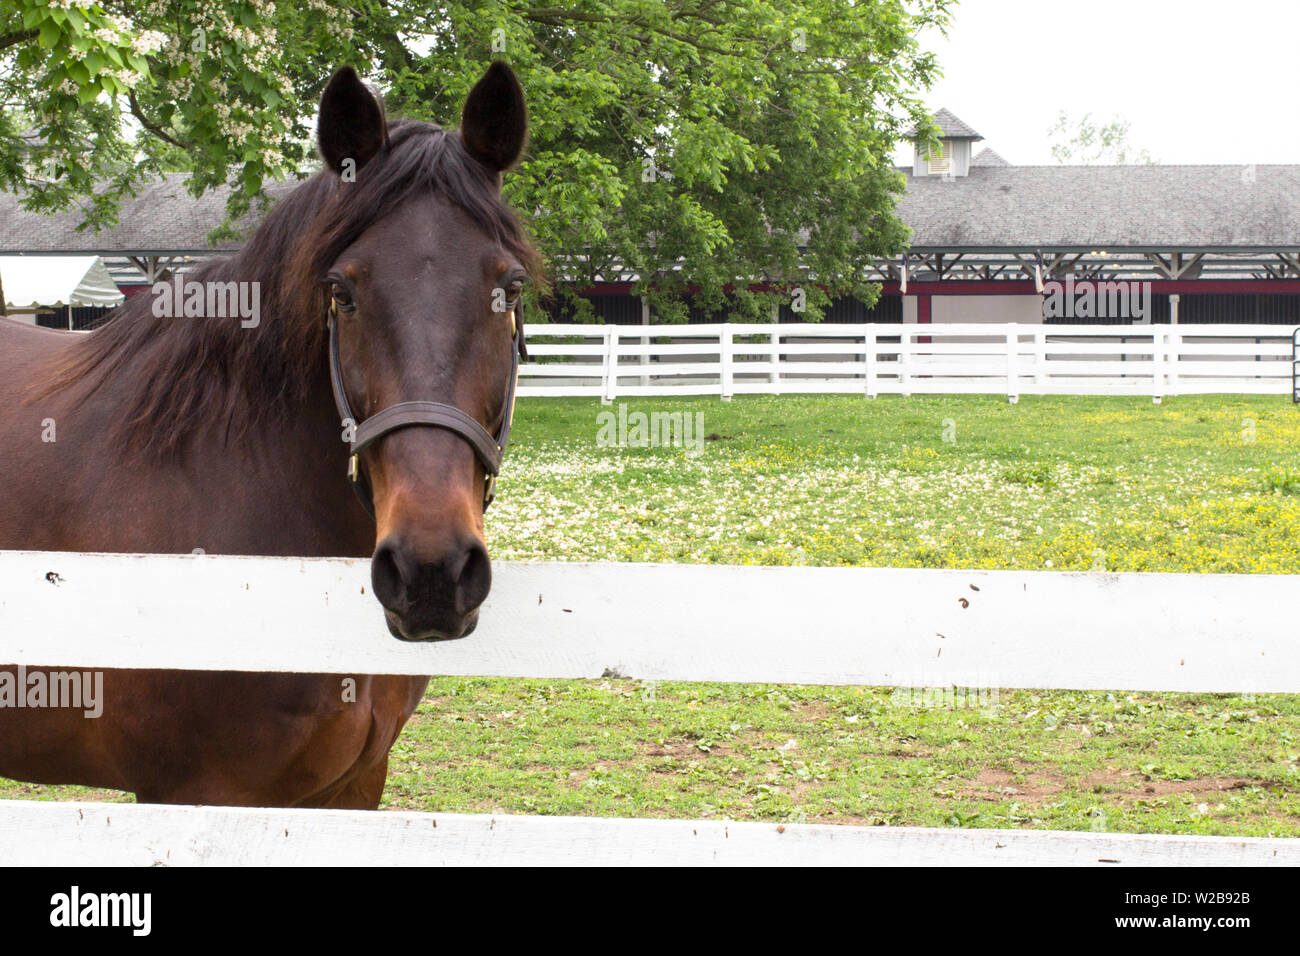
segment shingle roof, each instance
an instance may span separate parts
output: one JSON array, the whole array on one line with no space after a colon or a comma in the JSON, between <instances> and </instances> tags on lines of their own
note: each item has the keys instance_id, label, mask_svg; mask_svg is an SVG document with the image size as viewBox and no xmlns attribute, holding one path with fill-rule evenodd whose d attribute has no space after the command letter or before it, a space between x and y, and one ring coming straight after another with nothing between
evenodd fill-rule
<instances>
[{"instance_id":1,"label":"shingle roof","mask_svg":"<svg viewBox=\"0 0 1300 956\"><path fill-rule=\"evenodd\" d=\"M907 168L907 194L900 199L898 214L913 231L912 248L1177 248L1213 247L1300 248L1300 166L973 166L967 177L913 177ZM205 236L223 220L226 191L218 190L196 199L183 188L181 175L172 175L123 205L119 227L98 234L75 231L81 215L75 211L47 217L20 210L14 196L0 194L0 254L87 253L113 255L200 254L237 248L238 242L209 247ZM273 185L272 195L282 195L296 183ZM246 225L259 218L251 213Z\"/></svg>"},{"instance_id":2,"label":"shingle roof","mask_svg":"<svg viewBox=\"0 0 1300 956\"><path fill-rule=\"evenodd\" d=\"M23 211L16 196L0 192L0 253L58 253L211 253L238 249L242 242L228 240L212 247L206 235L223 222L228 189L211 190L196 199L184 186L186 174L174 173L143 187L137 196L125 200L121 205L118 225L96 235L92 230L76 231L84 216L78 209L49 216ZM247 231L265 216L255 209L240 220L240 227ZM268 194L278 198L298 184L290 182L268 186Z\"/></svg>"},{"instance_id":3,"label":"shingle roof","mask_svg":"<svg viewBox=\"0 0 1300 956\"><path fill-rule=\"evenodd\" d=\"M1012 165L991 148L986 147L973 157L971 161L971 166L978 167L1004 167Z\"/></svg>"},{"instance_id":4,"label":"shingle roof","mask_svg":"<svg viewBox=\"0 0 1300 956\"><path fill-rule=\"evenodd\" d=\"M982 136L944 107L933 114L933 119L940 130L940 138L982 140ZM904 134L911 137L918 135L918 129L914 127Z\"/></svg>"},{"instance_id":5,"label":"shingle roof","mask_svg":"<svg viewBox=\"0 0 1300 956\"><path fill-rule=\"evenodd\" d=\"M913 229L912 247L978 248L1006 246L1107 249L1125 247L1300 247L1300 165L1218 166L1131 165L1127 166L1034 166L972 167L967 177L913 177L908 173L907 192L897 207L901 219Z\"/></svg>"}]
</instances>

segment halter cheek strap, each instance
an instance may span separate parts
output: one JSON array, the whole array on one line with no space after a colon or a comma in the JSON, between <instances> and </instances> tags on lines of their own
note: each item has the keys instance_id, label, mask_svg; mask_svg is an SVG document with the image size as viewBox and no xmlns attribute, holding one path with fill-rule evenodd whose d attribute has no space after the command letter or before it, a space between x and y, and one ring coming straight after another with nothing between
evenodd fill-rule
<instances>
[{"instance_id":1,"label":"halter cheek strap","mask_svg":"<svg viewBox=\"0 0 1300 956\"><path fill-rule=\"evenodd\" d=\"M360 466L360 453L392 431L417 425L441 428L453 432L469 444L482 464L485 474L483 506L484 512L494 499L496 482L512 423L520 359L520 329L513 309L510 314L512 338L511 368L502 427L494 437L477 421L455 406L443 403L427 401L402 402L388 407L361 422L353 411L347 397L340 358L337 304L331 300L328 320L330 377L336 407L342 420L353 422L355 426L349 452L348 475L361 503L373 519L375 515L372 489Z\"/></svg>"}]
</instances>

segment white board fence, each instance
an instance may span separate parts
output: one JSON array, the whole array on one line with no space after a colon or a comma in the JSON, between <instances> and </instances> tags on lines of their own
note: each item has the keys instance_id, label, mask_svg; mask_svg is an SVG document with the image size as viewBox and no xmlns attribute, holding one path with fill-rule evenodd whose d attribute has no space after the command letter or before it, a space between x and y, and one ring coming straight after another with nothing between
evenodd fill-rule
<instances>
[{"instance_id":1,"label":"white board fence","mask_svg":"<svg viewBox=\"0 0 1300 956\"><path fill-rule=\"evenodd\" d=\"M1300 631L1291 612L1297 579L1290 576L1134 574L498 562L479 629L465 641L408 645L389 636L369 586L369 563L362 560L0 552L0 663L83 669L129 667L337 673L437 674L558 678L585 677L868 685L985 690L1011 687L1259 693L1300 691ZM1300 864L1300 840L1204 838L1016 831L960 831L734 823L162 807L0 801L0 862L96 863L845 863L1095 863Z\"/></svg>"},{"instance_id":2,"label":"white board fence","mask_svg":"<svg viewBox=\"0 0 1300 956\"><path fill-rule=\"evenodd\" d=\"M678 395L718 395L727 400L737 394L845 393L865 396L956 393L1005 394L1012 402L1022 394L1146 395L1157 401L1168 395L1207 393L1289 394L1292 387L1292 327L1275 325L1033 325L1009 323L881 324L726 324L702 325L532 325L525 329L531 361L521 368L520 395L596 396L607 402L619 397Z\"/></svg>"}]
</instances>

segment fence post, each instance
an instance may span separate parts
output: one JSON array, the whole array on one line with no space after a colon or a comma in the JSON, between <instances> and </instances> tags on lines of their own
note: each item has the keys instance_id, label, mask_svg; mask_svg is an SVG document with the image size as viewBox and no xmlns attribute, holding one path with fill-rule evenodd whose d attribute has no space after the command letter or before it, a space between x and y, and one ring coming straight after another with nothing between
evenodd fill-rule
<instances>
[{"instance_id":1,"label":"fence post","mask_svg":"<svg viewBox=\"0 0 1300 956\"><path fill-rule=\"evenodd\" d=\"M1153 387L1152 398L1153 404L1161 404L1164 392L1164 334L1158 327L1152 326L1152 352L1153 374Z\"/></svg>"},{"instance_id":2,"label":"fence post","mask_svg":"<svg viewBox=\"0 0 1300 956\"><path fill-rule=\"evenodd\" d=\"M639 363L643 368L639 383L644 387L650 385L650 377L649 373L650 357L648 351L643 351ZM642 326L650 326L650 307L647 299L643 296L641 301L642 311ZM642 336L639 341L640 345L645 349L652 342L648 336Z\"/></svg>"},{"instance_id":3,"label":"fence post","mask_svg":"<svg viewBox=\"0 0 1300 956\"><path fill-rule=\"evenodd\" d=\"M1037 391L1041 394L1041 388L1044 383L1044 378L1046 374L1045 364L1046 360L1046 331L1041 328L1034 330L1033 363L1033 380Z\"/></svg>"},{"instance_id":4,"label":"fence post","mask_svg":"<svg viewBox=\"0 0 1300 956\"><path fill-rule=\"evenodd\" d=\"M616 394L618 371L618 355L619 331L616 325L611 324L605 326L605 355L604 359L602 404L612 404Z\"/></svg>"},{"instance_id":5,"label":"fence post","mask_svg":"<svg viewBox=\"0 0 1300 956\"><path fill-rule=\"evenodd\" d=\"M772 390L773 394L781 394L779 362L780 358L780 328L778 324L771 334L771 342L772 350L770 356L771 369L770 374L770 382L777 387Z\"/></svg>"},{"instance_id":6,"label":"fence post","mask_svg":"<svg viewBox=\"0 0 1300 956\"><path fill-rule=\"evenodd\" d=\"M900 337L898 357L900 395L905 397L910 396L910 380L909 369L911 346L911 333L906 323L901 326L902 331Z\"/></svg>"},{"instance_id":7,"label":"fence post","mask_svg":"<svg viewBox=\"0 0 1300 956\"><path fill-rule=\"evenodd\" d=\"M1180 354L1181 336L1181 330L1179 326L1171 325L1168 333L1168 343L1166 351L1167 385L1167 390L1170 395L1177 395L1179 383L1179 370L1178 366Z\"/></svg>"},{"instance_id":8,"label":"fence post","mask_svg":"<svg viewBox=\"0 0 1300 956\"><path fill-rule=\"evenodd\" d=\"M865 396L870 399L877 398L876 353L876 326L868 323L865 336Z\"/></svg>"},{"instance_id":9,"label":"fence post","mask_svg":"<svg viewBox=\"0 0 1300 956\"><path fill-rule=\"evenodd\" d=\"M1013 404L1018 403L1019 394L1018 367L1019 330L1015 324L1008 324L1005 331L1006 341L1008 403Z\"/></svg>"},{"instance_id":10,"label":"fence post","mask_svg":"<svg viewBox=\"0 0 1300 956\"><path fill-rule=\"evenodd\" d=\"M1292 336L1292 394L1293 404L1300 404L1300 328L1297 328Z\"/></svg>"},{"instance_id":11,"label":"fence post","mask_svg":"<svg viewBox=\"0 0 1300 956\"><path fill-rule=\"evenodd\" d=\"M724 325L719 335L719 342L721 373L720 392L722 401L731 401L733 392L733 379L732 356L733 339L732 330Z\"/></svg>"}]
</instances>

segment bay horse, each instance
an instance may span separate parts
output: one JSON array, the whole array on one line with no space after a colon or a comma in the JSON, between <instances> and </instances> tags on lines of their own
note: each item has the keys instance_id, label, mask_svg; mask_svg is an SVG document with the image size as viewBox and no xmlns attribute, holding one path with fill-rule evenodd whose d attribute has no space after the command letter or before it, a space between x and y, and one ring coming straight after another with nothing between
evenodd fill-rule
<instances>
[{"instance_id":1,"label":"bay horse","mask_svg":"<svg viewBox=\"0 0 1300 956\"><path fill-rule=\"evenodd\" d=\"M502 174L520 160L527 138L527 112L520 83L508 66L492 63L467 96L458 132L416 121L386 121L382 102L348 66L334 74L322 96L316 141L325 166L279 202L240 251L184 277L200 283L256 283L260 319L167 317L155 294L132 296L102 328L81 337L0 319L0 549L298 556L371 556L372 586L392 635L403 640L457 639L472 631L492 582L482 520L493 476L470 431L499 435L508 425L522 335L516 328L523 282L539 275L538 255L501 196ZM358 675L352 702L340 676L116 669L104 672L102 717L89 720L80 708L0 708L0 776L47 784L77 784L131 791L141 802L375 809L383 793L390 748L421 699L429 678ZM382 433L353 459L339 401L365 420L404 402L441 410L442 427L402 427ZM348 469L360 471L374 519L354 496ZM330 374L335 363L342 397L337 401Z\"/></svg>"}]
</instances>

